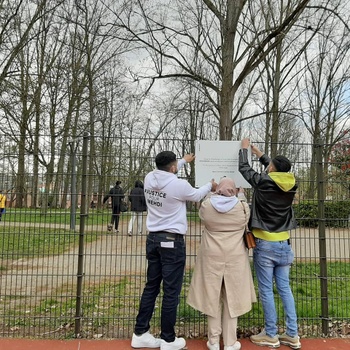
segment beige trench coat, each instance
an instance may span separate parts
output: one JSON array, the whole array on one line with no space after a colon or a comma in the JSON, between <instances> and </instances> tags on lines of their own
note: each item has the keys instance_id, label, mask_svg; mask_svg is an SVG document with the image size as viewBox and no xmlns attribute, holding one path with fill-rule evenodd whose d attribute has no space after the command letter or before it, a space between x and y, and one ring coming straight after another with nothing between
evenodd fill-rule
<instances>
[{"instance_id":1,"label":"beige trench coat","mask_svg":"<svg viewBox=\"0 0 350 350\"><path fill-rule=\"evenodd\" d=\"M256 296L254 288L248 254L244 244L243 237L244 229L249 217L249 206L244 202L237 203L233 209L226 213L220 213L215 210L210 202L210 198L206 198L202 203L199 214L202 221L205 227L203 231L200 249L198 253L189 291L187 303L194 308L212 317L219 317L219 311L221 307L220 297L222 284L224 282L227 295L230 317L237 317L251 310L252 302L256 302ZM243 205L245 206L246 216L244 212Z\"/></svg>"}]
</instances>

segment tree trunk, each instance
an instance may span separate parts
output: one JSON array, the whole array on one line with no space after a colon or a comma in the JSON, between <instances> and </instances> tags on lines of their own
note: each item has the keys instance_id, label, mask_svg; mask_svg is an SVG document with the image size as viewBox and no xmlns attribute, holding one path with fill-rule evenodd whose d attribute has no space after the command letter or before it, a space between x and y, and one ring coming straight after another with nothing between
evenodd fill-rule
<instances>
[{"instance_id":1,"label":"tree trunk","mask_svg":"<svg viewBox=\"0 0 350 350\"><path fill-rule=\"evenodd\" d=\"M244 5L246 1L244 0L238 1L227 1L227 16L221 28L223 34L222 49L222 84L219 96L219 113L220 117L219 128L220 140L232 140L232 130L233 126L232 124L233 102L235 93L233 89L234 69L234 44L237 28L237 24Z\"/></svg>"},{"instance_id":2,"label":"tree trunk","mask_svg":"<svg viewBox=\"0 0 350 350\"><path fill-rule=\"evenodd\" d=\"M273 94L272 117L271 141L271 158L275 157L278 151L279 133L279 109L280 89L281 71L282 49L282 44L283 43L279 42L276 48L276 57L274 77Z\"/></svg>"}]
</instances>

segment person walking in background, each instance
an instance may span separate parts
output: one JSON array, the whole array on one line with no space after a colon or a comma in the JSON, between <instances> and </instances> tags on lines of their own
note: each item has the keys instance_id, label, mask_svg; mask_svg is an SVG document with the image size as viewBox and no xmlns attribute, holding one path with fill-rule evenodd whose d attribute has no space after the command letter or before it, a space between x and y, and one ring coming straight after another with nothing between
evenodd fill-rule
<instances>
[{"instance_id":1,"label":"person walking in background","mask_svg":"<svg viewBox=\"0 0 350 350\"><path fill-rule=\"evenodd\" d=\"M2 220L2 216L5 214L6 208L6 195L5 195L3 190L1 190L0 193L0 221Z\"/></svg>"},{"instance_id":2,"label":"person walking in background","mask_svg":"<svg viewBox=\"0 0 350 350\"><path fill-rule=\"evenodd\" d=\"M129 222L128 228L128 232L129 236L132 236L133 225L137 217L137 226L138 232L141 236L143 225L143 214L147 209L145 197L144 192L144 186L141 180L136 180L135 186L131 191L128 198L131 204L132 217Z\"/></svg>"},{"instance_id":3,"label":"person walking in background","mask_svg":"<svg viewBox=\"0 0 350 350\"><path fill-rule=\"evenodd\" d=\"M259 297L262 303L265 320L265 329L257 335L253 335L249 338L254 344L276 348L283 344L295 349L301 348L298 332L297 318L294 298L290 286L289 273L294 257L294 253L291 247L289 237L289 230L294 229L296 225L292 205L297 187L294 175L290 173L291 163L286 157L279 155L272 160L255 146L250 144L250 139L242 139L239 155L239 170L242 175L251 185L254 189L252 200L251 215L249 225L256 239L256 246L253 253L254 266L258 282ZM275 281L278 292L282 300L286 324L286 332L278 336L277 321L277 316L274 298L273 281ZM253 153L266 168L266 172L259 174L248 163L248 150L250 146Z\"/></svg>"},{"instance_id":4,"label":"person walking in background","mask_svg":"<svg viewBox=\"0 0 350 350\"><path fill-rule=\"evenodd\" d=\"M148 261L147 274L147 280L142 295L131 344L132 348L159 348L163 350L179 350L185 348L186 342L184 338L177 338L175 334L175 325L180 292L181 292L186 258L186 250L184 236L187 230L186 201L198 202L211 191L215 191L216 187L214 180L197 189L192 187L186 180L180 179L175 174L187 163L193 161L195 157L191 154L186 155L178 162L174 153L170 151L163 151L158 154L155 159L157 169L149 173L145 178L145 194L148 211L146 225L149 232L146 243L146 256ZM154 311L155 303L163 281L163 299L161 309L161 339L157 339L149 332L151 319Z\"/></svg>"},{"instance_id":5,"label":"person walking in background","mask_svg":"<svg viewBox=\"0 0 350 350\"><path fill-rule=\"evenodd\" d=\"M105 204L109 198L111 198L112 210L111 220L107 227L108 231L112 231L113 227L113 223L114 225L116 234L117 233L119 233L118 226L119 226L120 212L120 204L123 198L125 197L124 192L120 185L121 185L121 181L117 180L119 181L116 181L116 185L110 189L109 193L105 195L103 200L103 204Z\"/></svg>"},{"instance_id":6,"label":"person walking in background","mask_svg":"<svg viewBox=\"0 0 350 350\"><path fill-rule=\"evenodd\" d=\"M243 240L244 231L249 219L250 210L247 203L238 199L236 195L237 191L233 180L226 177L219 182L215 193L205 199L200 206L199 215L204 227L201 239L201 243L188 294L187 303L208 316L208 339L207 346L209 350L220 350L220 337L222 333L225 350L239 350L241 345L237 338L237 325L238 317L251 310L252 302L256 302L256 297L249 260L248 253ZM245 199L243 188L240 192L240 198Z\"/></svg>"}]
</instances>

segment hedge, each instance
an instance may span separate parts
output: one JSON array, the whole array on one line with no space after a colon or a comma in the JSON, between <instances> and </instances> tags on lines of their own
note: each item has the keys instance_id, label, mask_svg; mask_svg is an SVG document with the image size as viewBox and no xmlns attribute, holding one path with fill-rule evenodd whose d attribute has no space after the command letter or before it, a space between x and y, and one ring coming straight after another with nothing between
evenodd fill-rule
<instances>
[{"instance_id":1,"label":"hedge","mask_svg":"<svg viewBox=\"0 0 350 350\"><path fill-rule=\"evenodd\" d=\"M326 227L349 227L350 207L350 201L325 201L325 223ZM308 201L301 201L297 204L293 205L295 216L299 226L308 227L318 227L319 223L318 212L318 202L316 201L306 200Z\"/></svg>"}]
</instances>

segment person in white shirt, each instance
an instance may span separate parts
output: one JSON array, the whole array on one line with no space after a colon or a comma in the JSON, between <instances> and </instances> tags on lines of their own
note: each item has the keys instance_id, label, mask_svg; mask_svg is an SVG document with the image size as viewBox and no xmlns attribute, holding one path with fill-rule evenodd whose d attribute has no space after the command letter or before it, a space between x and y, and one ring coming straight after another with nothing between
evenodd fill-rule
<instances>
[{"instance_id":1,"label":"person in white shirt","mask_svg":"<svg viewBox=\"0 0 350 350\"><path fill-rule=\"evenodd\" d=\"M186 346L185 338L177 338L175 334L175 326L178 302L182 286L186 255L184 236L187 230L186 201L200 202L210 191L215 191L217 183L213 180L197 189L192 187L186 180L177 178L177 171L186 164L193 161L195 157L192 153L187 155L178 162L175 154L170 151L162 151L155 158L157 168L145 176L144 187L145 195L148 211L146 225L149 232L146 244L146 256L148 261L147 276L147 281L142 295L131 344L132 348L159 348L163 350L180 350ZM156 300L160 290L160 285L163 280L163 299L161 313L161 339L155 338L149 331Z\"/></svg>"}]
</instances>

